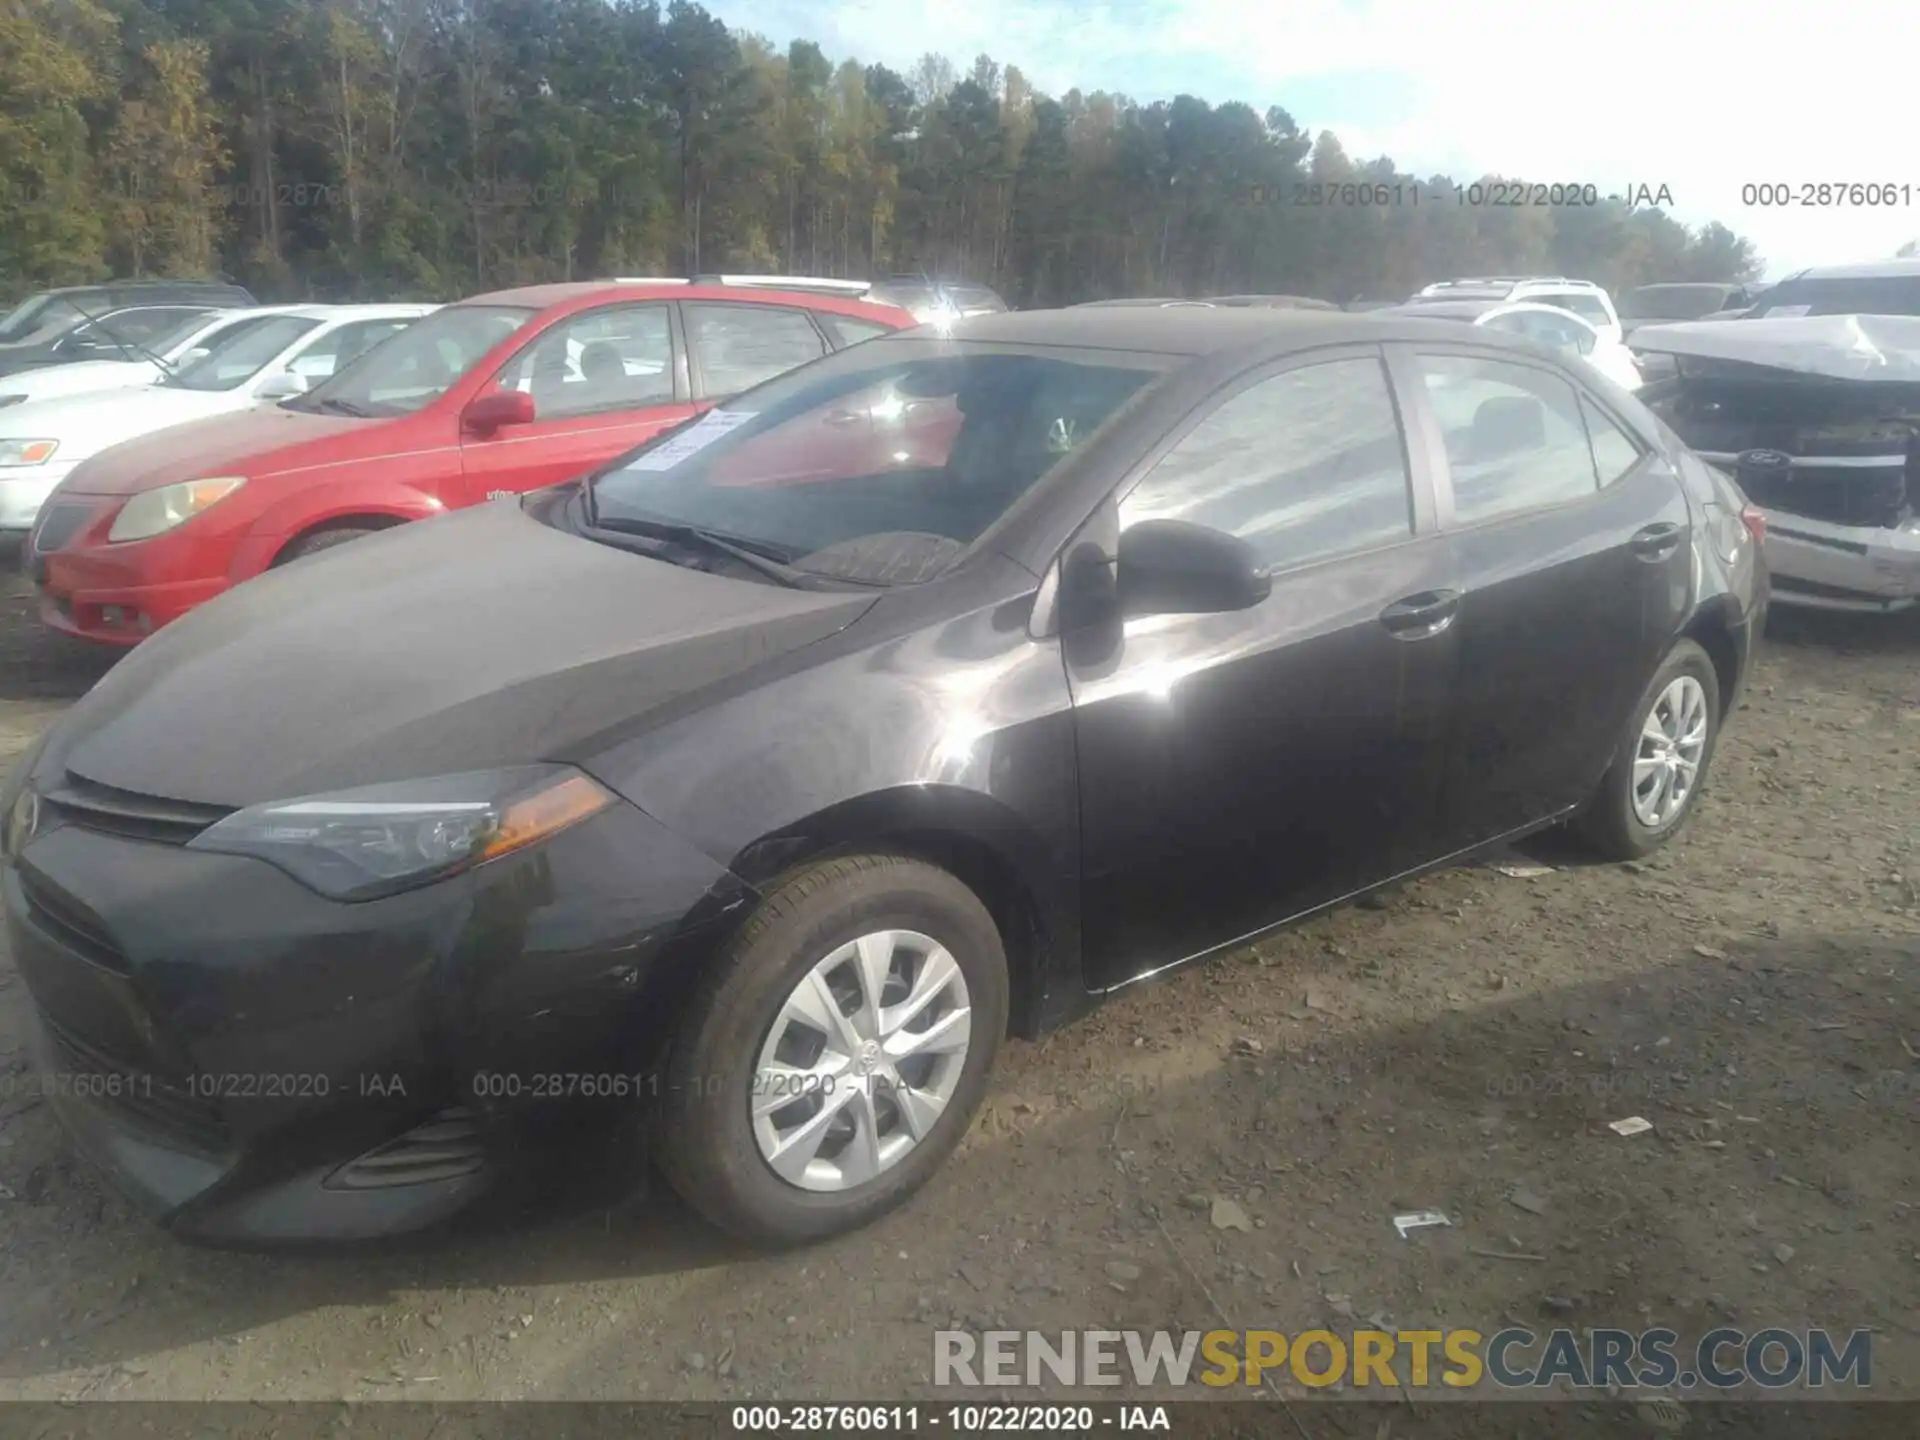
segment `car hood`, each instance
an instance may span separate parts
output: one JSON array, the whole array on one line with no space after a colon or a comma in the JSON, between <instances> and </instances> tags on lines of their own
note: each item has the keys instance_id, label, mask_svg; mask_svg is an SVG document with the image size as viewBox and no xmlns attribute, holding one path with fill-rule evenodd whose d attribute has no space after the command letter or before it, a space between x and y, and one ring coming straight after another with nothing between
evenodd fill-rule
<instances>
[{"instance_id":1,"label":"car hood","mask_svg":"<svg viewBox=\"0 0 1920 1440\"><path fill-rule=\"evenodd\" d=\"M0 396L27 395L31 401L150 383L159 377L160 367L148 360L125 361L86 361L43 367L0 379Z\"/></svg>"},{"instance_id":2,"label":"car hood","mask_svg":"<svg viewBox=\"0 0 1920 1440\"><path fill-rule=\"evenodd\" d=\"M625 734L649 715L842 629L875 602L871 594L795 590L681 568L554 530L526 516L516 502L500 502L405 526L269 572L168 626L120 661L55 727L39 767L155 798L230 807L378 782L538 761L576 752L617 726Z\"/></svg>"},{"instance_id":3,"label":"car hood","mask_svg":"<svg viewBox=\"0 0 1920 1440\"><path fill-rule=\"evenodd\" d=\"M101 448L69 489L92 495L130 495L178 481L232 473L255 479L289 469L288 459L277 452L302 446L301 465L319 466L388 449L376 440L387 422L287 410L273 403L260 402L191 420L146 429L132 442ZM375 443L355 446L352 442L359 437ZM308 449L313 441L330 442ZM6 412L0 412L0 424L6 423Z\"/></svg>"},{"instance_id":4,"label":"car hood","mask_svg":"<svg viewBox=\"0 0 1920 1440\"><path fill-rule=\"evenodd\" d=\"M62 459L86 459L116 445L183 422L236 409L251 403L245 396L227 392L206 393L159 386L144 386L35 401L0 410L0 435L59 439ZM217 473L201 469L198 474Z\"/></svg>"},{"instance_id":5,"label":"car hood","mask_svg":"<svg viewBox=\"0 0 1920 1440\"><path fill-rule=\"evenodd\" d=\"M1725 361L1835 379L1913 384L1920 381L1920 317L1869 315L1758 317L1731 323L1703 321L1650 325L1633 334L1634 348L1696 359Z\"/></svg>"}]
</instances>

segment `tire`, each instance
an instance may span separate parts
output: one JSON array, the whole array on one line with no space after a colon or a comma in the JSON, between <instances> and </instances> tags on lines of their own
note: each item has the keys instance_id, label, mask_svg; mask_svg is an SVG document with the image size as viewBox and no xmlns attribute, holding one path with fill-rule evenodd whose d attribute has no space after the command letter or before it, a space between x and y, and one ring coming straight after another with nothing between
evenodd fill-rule
<instances>
[{"instance_id":1,"label":"tire","mask_svg":"<svg viewBox=\"0 0 1920 1440\"><path fill-rule=\"evenodd\" d=\"M1684 639L1676 642L1635 707L1612 764L1589 807L1572 827L1590 851L1600 858L1615 861L1638 860L1664 845L1687 821L1706 782L1722 719L1717 675L1708 655L1696 642ZM1670 689L1683 680L1691 680L1705 701L1704 730L1692 779L1675 810L1651 823L1636 809L1634 775L1645 731Z\"/></svg>"},{"instance_id":2,"label":"tire","mask_svg":"<svg viewBox=\"0 0 1920 1440\"><path fill-rule=\"evenodd\" d=\"M664 1175L681 1196L720 1228L757 1246L783 1246L817 1240L860 1227L901 1203L926 1181L957 1145L986 1091L991 1066L1006 1028L1009 988L1005 953L998 927L980 899L954 876L927 863L895 856L864 855L835 859L804 870L772 892L715 958L714 972L691 999L670 1047L654 1122L655 1149ZM763 1150L762 1124L777 1125L828 1101L823 1094L800 1098L798 1106L758 1123L750 1116L763 1052L771 1043L776 1019L791 1038L786 1001L817 966L856 939L882 931L911 932L942 947L958 969L970 1010L965 1056L932 1060L934 1080L947 1086L946 1104L915 1145L868 1180L825 1191L777 1174ZM844 1085L838 1093L850 1115L820 1124L859 1126L890 1102L875 1078L866 1109ZM904 966L924 965L903 943ZM895 1107L891 1119L904 1127L906 1112ZM905 1060L902 1074L924 1060Z\"/></svg>"},{"instance_id":3,"label":"tire","mask_svg":"<svg viewBox=\"0 0 1920 1440\"><path fill-rule=\"evenodd\" d=\"M297 539L282 552L274 562L276 566L286 564L313 554L319 553L376 533L388 527L369 525L342 525L312 532Z\"/></svg>"}]
</instances>

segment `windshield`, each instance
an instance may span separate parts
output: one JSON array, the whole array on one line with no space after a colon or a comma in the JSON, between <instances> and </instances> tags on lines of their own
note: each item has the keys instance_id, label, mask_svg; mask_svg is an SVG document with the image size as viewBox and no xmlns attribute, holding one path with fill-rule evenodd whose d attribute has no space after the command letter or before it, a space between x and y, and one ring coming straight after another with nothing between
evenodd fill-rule
<instances>
[{"instance_id":1,"label":"windshield","mask_svg":"<svg viewBox=\"0 0 1920 1440\"><path fill-rule=\"evenodd\" d=\"M459 305L446 307L415 322L391 340L366 353L305 396L294 409L336 409L349 414L394 416L418 411L440 397L490 351L532 319L537 312L523 307Z\"/></svg>"},{"instance_id":2,"label":"windshield","mask_svg":"<svg viewBox=\"0 0 1920 1440\"><path fill-rule=\"evenodd\" d=\"M30 297L11 310L0 322L0 342L11 342L24 338L55 319L57 309L73 310L73 319L78 320L79 314L63 297L42 294Z\"/></svg>"},{"instance_id":3,"label":"windshield","mask_svg":"<svg viewBox=\"0 0 1920 1440\"><path fill-rule=\"evenodd\" d=\"M1745 318L1775 318L1810 315L1866 314L1920 316L1920 273L1909 275L1823 278L1806 277L1784 281L1767 292Z\"/></svg>"},{"instance_id":4,"label":"windshield","mask_svg":"<svg viewBox=\"0 0 1920 1440\"><path fill-rule=\"evenodd\" d=\"M1730 291L1724 286L1715 284L1644 286L1628 293L1618 307L1622 319L1645 320L1690 320L1714 313L1723 308Z\"/></svg>"},{"instance_id":5,"label":"windshield","mask_svg":"<svg viewBox=\"0 0 1920 1440\"><path fill-rule=\"evenodd\" d=\"M202 356L160 382L167 386L203 391L229 391L249 381L298 338L321 324L317 319L293 316L275 316L235 333L225 334Z\"/></svg>"},{"instance_id":6,"label":"windshield","mask_svg":"<svg viewBox=\"0 0 1920 1440\"><path fill-rule=\"evenodd\" d=\"M914 584L939 574L1065 457L1083 446L1113 413L1157 373L1152 360L1094 351L1038 351L946 342L889 339L869 343L767 384L630 454L591 484L594 519L609 529L627 520L699 527L776 554L797 569L863 584Z\"/></svg>"}]
</instances>

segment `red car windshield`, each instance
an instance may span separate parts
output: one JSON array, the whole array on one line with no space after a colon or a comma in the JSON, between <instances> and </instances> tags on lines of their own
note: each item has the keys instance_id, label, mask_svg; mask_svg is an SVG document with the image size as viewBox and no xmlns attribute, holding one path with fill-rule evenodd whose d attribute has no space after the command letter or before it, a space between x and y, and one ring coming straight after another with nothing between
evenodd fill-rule
<instances>
[{"instance_id":1,"label":"red car windshield","mask_svg":"<svg viewBox=\"0 0 1920 1440\"><path fill-rule=\"evenodd\" d=\"M535 317L537 311L523 307L455 304L415 321L393 338L373 348L289 407L360 416L394 416L418 411L444 394L492 349Z\"/></svg>"},{"instance_id":2,"label":"red car windshield","mask_svg":"<svg viewBox=\"0 0 1920 1440\"><path fill-rule=\"evenodd\" d=\"M1092 436L1156 371L1151 360L1107 352L1017 350L934 340L878 340L775 380L625 456L591 484L593 523L605 529L663 525L699 528L749 545L800 570L862 584L911 584L938 575L1045 475Z\"/></svg>"}]
</instances>

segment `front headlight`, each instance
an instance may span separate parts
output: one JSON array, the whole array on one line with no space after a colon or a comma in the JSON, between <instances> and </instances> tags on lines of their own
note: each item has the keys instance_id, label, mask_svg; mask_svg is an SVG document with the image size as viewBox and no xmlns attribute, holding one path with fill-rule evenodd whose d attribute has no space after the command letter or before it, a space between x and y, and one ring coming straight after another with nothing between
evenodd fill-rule
<instances>
[{"instance_id":1,"label":"front headlight","mask_svg":"<svg viewBox=\"0 0 1920 1440\"><path fill-rule=\"evenodd\" d=\"M539 765L386 784L256 805L222 819L189 842L190 849L256 857L269 862L323 895L346 901L363 901L425 884L538 843L612 805L615 797L583 773L565 765Z\"/></svg>"},{"instance_id":2,"label":"front headlight","mask_svg":"<svg viewBox=\"0 0 1920 1440\"><path fill-rule=\"evenodd\" d=\"M108 536L109 543L145 539L172 529L228 497L245 483L243 477L227 476L175 483L136 495L121 510L112 523Z\"/></svg>"},{"instance_id":3,"label":"front headlight","mask_svg":"<svg viewBox=\"0 0 1920 1440\"><path fill-rule=\"evenodd\" d=\"M15 466L36 466L44 463L56 453L61 443L56 439L46 438L24 438L20 439L0 439L0 467Z\"/></svg>"},{"instance_id":4,"label":"front headlight","mask_svg":"<svg viewBox=\"0 0 1920 1440\"><path fill-rule=\"evenodd\" d=\"M39 755L46 743L49 731L42 730L0 780L0 858L10 858L19 854L36 829L38 820L38 799L28 780Z\"/></svg>"}]
</instances>

